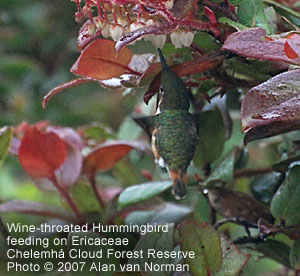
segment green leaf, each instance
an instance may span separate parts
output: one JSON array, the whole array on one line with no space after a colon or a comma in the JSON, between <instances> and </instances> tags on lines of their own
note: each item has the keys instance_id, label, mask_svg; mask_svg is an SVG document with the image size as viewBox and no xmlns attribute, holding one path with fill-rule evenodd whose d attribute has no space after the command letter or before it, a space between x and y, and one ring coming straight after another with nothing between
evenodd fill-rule
<instances>
[{"instance_id":1,"label":"green leaf","mask_svg":"<svg viewBox=\"0 0 300 276\"><path fill-rule=\"evenodd\" d=\"M163 192L168 189L172 186L172 182L170 181L158 181L156 182L151 182L137 185L131 186L125 189L120 195L118 203L118 209L121 209L127 206L146 200L155 196Z\"/></svg>"},{"instance_id":2,"label":"green leaf","mask_svg":"<svg viewBox=\"0 0 300 276\"><path fill-rule=\"evenodd\" d=\"M85 130L84 128L84 136L91 139L95 139L97 141L103 141L109 139L113 139L117 138L115 136L109 128L99 125L90 125L92 126L88 126Z\"/></svg>"},{"instance_id":3,"label":"green leaf","mask_svg":"<svg viewBox=\"0 0 300 276\"><path fill-rule=\"evenodd\" d=\"M242 24L232 20L226 17L222 17L218 19L218 22L222 24L227 24L232 27L236 29L238 31L240 31L248 29L248 27Z\"/></svg>"},{"instance_id":4,"label":"green leaf","mask_svg":"<svg viewBox=\"0 0 300 276\"><path fill-rule=\"evenodd\" d=\"M242 79L266 81L270 78L270 76L266 74L259 71L260 70L255 63L251 64L250 62L246 64L247 63L241 62L237 57L227 60L226 65L228 65L233 71L234 76L237 78Z\"/></svg>"},{"instance_id":5,"label":"green leaf","mask_svg":"<svg viewBox=\"0 0 300 276\"><path fill-rule=\"evenodd\" d=\"M8 152L10 144L12 137L12 131L10 127L4 127L0 129L0 167Z\"/></svg>"},{"instance_id":6,"label":"green leaf","mask_svg":"<svg viewBox=\"0 0 300 276\"><path fill-rule=\"evenodd\" d=\"M240 251L239 250L235 245L228 240L222 237L221 241L221 245L223 253L223 259L222 266L221 270L217 272L214 276L233 276L238 274L243 268L247 263L251 256L251 254L246 254Z\"/></svg>"},{"instance_id":7,"label":"green leaf","mask_svg":"<svg viewBox=\"0 0 300 276\"><path fill-rule=\"evenodd\" d=\"M279 218L285 220L287 226L294 225L300 222L300 200L299 202L300 194L300 187L299 183L300 175L300 162L292 163L287 174L287 176L284 182L280 187L273 198L271 204L271 211L274 217Z\"/></svg>"},{"instance_id":8,"label":"green leaf","mask_svg":"<svg viewBox=\"0 0 300 276\"><path fill-rule=\"evenodd\" d=\"M225 182L232 182L233 180L233 175L235 160L235 151L232 151L219 163L207 179L203 182L201 186L204 187L208 187L213 186L213 184L220 181Z\"/></svg>"},{"instance_id":9,"label":"green leaf","mask_svg":"<svg viewBox=\"0 0 300 276\"><path fill-rule=\"evenodd\" d=\"M300 268L300 240L298 240L294 241L294 242L290 252L290 262L293 268L298 269Z\"/></svg>"},{"instance_id":10,"label":"green leaf","mask_svg":"<svg viewBox=\"0 0 300 276\"><path fill-rule=\"evenodd\" d=\"M230 138L230 139L225 142L224 150L222 154L219 159L214 162L214 163L218 164L236 147L242 145L244 135L242 134L241 129L241 125L240 120L234 120L233 123L232 134Z\"/></svg>"},{"instance_id":11,"label":"green leaf","mask_svg":"<svg viewBox=\"0 0 300 276\"><path fill-rule=\"evenodd\" d=\"M240 23L249 27L260 27L264 28L267 32L270 35L272 31L267 21L267 19L264 12L264 6L262 0L244 0L239 3L238 12L238 16Z\"/></svg>"},{"instance_id":12,"label":"green leaf","mask_svg":"<svg viewBox=\"0 0 300 276\"><path fill-rule=\"evenodd\" d=\"M286 172L288 169L291 163L296 162L294 161L299 161L300 159L300 155L295 155L297 156L294 156L290 158L283 160L277 163L273 164L272 168L276 171L283 173L287 173Z\"/></svg>"},{"instance_id":13,"label":"green leaf","mask_svg":"<svg viewBox=\"0 0 300 276\"><path fill-rule=\"evenodd\" d=\"M194 207L193 219L197 221L202 223L205 222L209 222L211 219L211 208L208 201L206 195L205 197L203 193L201 193L197 195L198 199L195 204Z\"/></svg>"},{"instance_id":14,"label":"green leaf","mask_svg":"<svg viewBox=\"0 0 300 276\"><path fill-rule=\"evenodd\" d=\"M198 47L206 51L210 51L212 50L219 49L220 47L219 43L218 45L217 43L213 37L207 33L203 32L198 32L194 37L194 38L193 42L197 44Z\"/></svg>"},{"instance_id":15,"label":"green leaf","mask_svg":"<svg viewBox=\"0 0 300 276\"><path fill-rule=\"evenodd\" d=\"M167 203L163 209L158 211L151 219L149 223L153 224L154 223L160 224L158 223L177 223L181 221L186 217L192 213L192 209L186 206L179 205L177 204Z\"/></svg>"},{"instance_id":16,"label":"green leaf","mask_svg":"<svg viewBox=\"0 0 300 276\"><path fill-rule=\"evenodd\" d=\"M120 140L127 140L131 141L135 140L139 137L142 132L142 129L136 124L132 118L133 117L127 116L123 121L120 127L118 132L117 137Z\"/></svg>"},{"instance_id":17,"label":"green leaf","mask_svg":"<svg viewBox=\"0 0 300 276\"><path fill-rule=\"evenodd\" d=\"M148 223L152 224L169 223L178 223L192 213L192 209L186 206L179 205L177 204L168 203L160 210L156 211L150 210L152 211L136 211L132 212L127 216L125 220L126 224L141 225Z\"/></svg>"},{"instance_id":18,"label":"green leaf","mask_svg":"<svg viewBox=\"0 0 300 276\"><path fill-rule=\"evenodd\" d=\"M167 258L161 257L163 258L156 257L156 258L148 254L152 248L157 253L158 251L167 252L171 252L173 249L173 240L174 224L168 224L168 231L164 232L161 228L157 231L149 232L142 236L134 248L133 252L139 252L143 251L143 254L137 259L133 258L129 259L128 264L139 264L141 271L148 271L145 268L145 263L159 264L159 265L171 263L172 258Z\"/></svg>"},{"instance_id":19,"label":"green leaf","mask_svg":"<svg viewBox=\"0 0 300 276\"><path fill-rule=\"evenodd\" d=\"M270 4L272 5L279 14L287 18L289 21L297 26L300 26L300 13L296 11L295 11L288 7L277 2L270 0L264 0L265 3Z\"/></svg>"},{"instance_id":20,"label":"green leaf","mask_svg":"<svg viewBox=\"0 0 300 276\"><path fill-rule=\"evenodd\" d=\"M70 192L73 199L80 212L84 213L95 212L99 212L100 209L101 211L101 208L97 199L91 187L87 185L88 184L81 182L77 183L71 187Z\"/></svg>"},{"instance_id":21,"label":"green leaf","mask_svg":"<svg viewBox=\"0 0 300 276\"><path fill-rule=\"evenodd\" d=\"M194 161L197 166L202 167L215 161L222 153L224 148L225 138L225 128L221 113L219 109L211 110L203 112L197 115L199 127L199 139L197 151L195 156Z\"/></svg>"},{"instance_id":22,"label":"green leaf","mask_svg":"<svg viewBox=\"0 0 300 276\"><path fill-rule=\"evenodd\" d=\"M290 251L290 247L288 246L284 243L276 240L270 239L268 239L262 243L258 243L248 244L247 247L264 254L265 257L272 259L284 265L289 267L290 265L289 259Z\"/></svg>"},{"instance_id":23,"label":"green leaf","mask_svg":"<svg viewBox=\"0 0 300 276\"><path fill-rule=\"evenodd\" d=\"M219 237L215 229L210 225L206 223L202 225L200 225L192 221L185 221L179 225L178 229L181 242L181 250L185 252L195 251L195 258L185 258L184 261L188 264L190 268L190 272L195 276L207 276L220 270L222 262L222 251Z\"/></svg>"},{"instance_id":24,"label":"green leaf","mask_svg":"<svg viewBox=\"0 0 300 276\"><path fill-rule=\"evenodd\" d=\"M253 194L254 198L263 203L269 205L275 193L280 181L282 177L281 173L276 172L272 172L270 173L264 174L255 178L251 183L250 185L252 194Z\"/></svg>"}]
</instances>

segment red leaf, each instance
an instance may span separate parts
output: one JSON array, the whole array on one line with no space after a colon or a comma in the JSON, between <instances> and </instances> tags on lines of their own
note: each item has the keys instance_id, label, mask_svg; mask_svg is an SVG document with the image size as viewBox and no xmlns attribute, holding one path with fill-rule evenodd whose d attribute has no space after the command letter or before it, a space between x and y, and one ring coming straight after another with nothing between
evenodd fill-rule
<instances>
[{"instance_id":1,"label":"red leaf","mask_svg":"<svg viewBox=\"0 0 300 276\"><path fill-rule=\"evenodd\" d=\"M161 79L161 74L158 74L153 80L148 89L144 95L144 101L147 105L148 104L151 98L159 91Z\"/></svg>"},{"instance_id":2,"label":"red leaf","mask_svg":"<svg viewBox=\"0 0 300 276\"><path fill-rule=\"evenodd\" d=\"M223 50L227 50L232 51L242 56L260 59L267 60L283 62L294 64L298 64L300 60L291 59L287 54L285 50L285 43L288 39L291 46L293 43L293 50L300 46L300 42L295 35L295 37L287 36L279 38L277 37L268 38L265 29L261 28L252 28L247 30L239 32L234 33L227 38L222 48Z\"/></svg>"},{"instance_id":3,"label":"red leaf","mask_svg":"<svg viewBox=\"0 0 300 276\"><path fill-rule=\"evenodd\" d=\"M107 202L111 201L114 198L122 192L122 188L121 187L117 187L107 188L98 187L98 189L97 190L103 200Z\"/></svg>"},{"instance_id":4,"label":"red leaf","mask_svg":"<svg viewBox=\"0 0 300 276\"><path fill-rule=\"evenodd\" d=\"M251 89L247 94L242 104L242 108L241 115L243 130L246 134L243 142L248 143L253 140L272 136L289 131L300 129L300 70L293 70L293 71L282 73Z\"/></svg>"},{"instance_id":5,"label":"red leaf","mask_svg":"<svg viewBox=\"0 0 300 276\"><path fill-rule=\"evenodd\" d=\"M141 172L142 175L146 178L151 181L152 179L153 181L153 177L150 171L146 169L142 169Z\"/></svg>"},{"instance_id":6,"label":"red leaf","mask_svg":"<svg viewBox=\"0 0 300 276\"><path fill-rule=\"evenodd\" d=\"M62 187L69 187L73 185L77 180L80 174L82 166L82 156L81 152L83 145L79 134L70 128L64 128L48 127L47 130L56 133L62 139L67 143L67 156L64 162L60 167L60 168L55 171L56 180L58 184Z\"/></svg>"},{"instance_id":7,"label":"red leaf","mask_svg":"<svg viewBox=\"0 0 300 276\"><path fill-rule=\"evenodd\" d=\"M71 72L82 76L91 78L95 80L102 80L109 79L114 77L118 77L123 74L130 72L128 65L131 60L132 56L132 52L127 48L122 49L116 57L115 48L115 42L105 39L97 39L90 44L82 51L80 56L71 69Z\"/></svg>"},{"instance_id":8,"label":"red leaf","mask_svg":"<svg viewBox=\"0 0 300 276\"><path fill-rule=\"evenodd\" d=\"M296 59L300 57L299 56L292 47L288 41L286 41L284 45L284 50L288 58L292 59Z\"/></svg>"},{"instance_id":9,"label":"red leaf","mask_svg":"<svg viewBox=\"0 0 300 276\"><path fill-rule=\"evenodd\" d=\"M128 142L116 141L114 142L108 142L101 144L93 151L89 155L85 157L83 165L83 172L88 175L89 174L93 174L97 171L104 171L112 169L116 164L119 161L129 153L133 149L145 150L146 147L145 144L136 142Z\"/></svg>"},{"instance_id":10,"label":"red leaf","mask_svg":"<svg viewBox=\"0 0 300 276\"><path fill-rule=\"evenodd\" d=\"M67 156L67 150L66 143L60 139L58 135L52 132L47 133L43 133L38 130L37 127L29 127L26 132L21 142L19 150L19 155L20 161L24 169L31 177L36 178L53 178L56 169L57 169L62 165L65 160Z\"/></svg>"},{"instance_id":11,"label":"red leaf","mask_svg":"<svg viewBox=\"0 0 300 276\"><path fill-rule=\"evenodd\" d=\"M205 6L204 8L205 10L205 14L211 23L215 23L216 24L217 22L216 17L213 11L209 8Z\"/></svg>"},{"instance_id":12,"label":"red leaf","mask_svg":"<svg viewBox=\"0 0 300 276\"><path fill-rule=\"evenodd\" d=\"M199 56L201 57L196 57L191 60L190 60L179 65L172 66L171 69L180 76L184 76L188 75L202 72L212 68L222 62L224 58L223 56L219 55L219 52L212 51L205 55Z\"/></svg>"},{"instance_id":13,"label":"red leaf","mask_svg":"<svg viewBox=\"0 0 300 276\"><path fill-rule=\"evenodd\" d=\"M155 77L156 76L161 72L162 68L162 66L160 62L154 62L156 63L152 63L144 73L142 77L141 76L140 86L143 86L148 84L152 82L152 81Z\"/></svg>"}]
</instances>

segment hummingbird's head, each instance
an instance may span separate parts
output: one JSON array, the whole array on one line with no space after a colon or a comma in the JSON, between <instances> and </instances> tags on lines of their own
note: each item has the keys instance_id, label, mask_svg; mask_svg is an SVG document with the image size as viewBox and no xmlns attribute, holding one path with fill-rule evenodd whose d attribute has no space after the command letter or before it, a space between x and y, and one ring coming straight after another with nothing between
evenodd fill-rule
<instances>
[{"instance_id":1,"label":"hummingbird's head","mask_svg":"<svg viewBox=\"0 0 300 276\"><path fill-rule=\"evenodd\" d=\"M189 99L188 95L187 90L181 78L167 66L167 65L160 49L158 49L159 54L163 69L162 72L160 92L160 98L159 107L161 111L166 110L178 109L179 110L188 110L190 105Z\"/></svg>"}]
</instances>

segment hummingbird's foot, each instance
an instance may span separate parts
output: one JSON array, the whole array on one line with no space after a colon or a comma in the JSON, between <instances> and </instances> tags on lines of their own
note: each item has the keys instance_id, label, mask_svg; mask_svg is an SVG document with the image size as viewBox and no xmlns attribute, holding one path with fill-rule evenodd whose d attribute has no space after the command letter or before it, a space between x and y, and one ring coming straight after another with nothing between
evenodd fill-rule
<instances>
[{"instance_id":1,"label":"hummingbird's foot","mask_svg":"<svg viewBox=\"0 0 300 276\"><path fill-rule=\"evenodd\" d=\"M163 173L168 173L168 171L166 167L160 167Z\"/></svg>"}]
</instances>

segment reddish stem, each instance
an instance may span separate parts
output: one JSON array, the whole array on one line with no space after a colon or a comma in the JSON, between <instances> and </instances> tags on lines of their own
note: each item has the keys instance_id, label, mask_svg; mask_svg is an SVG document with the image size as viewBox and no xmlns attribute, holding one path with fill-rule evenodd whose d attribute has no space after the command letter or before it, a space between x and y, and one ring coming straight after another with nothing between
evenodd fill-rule
<instances>
[{"instance_id":1,"label":"reddish stem","mask_svg":"<svg viewBox=\"0 0 300 276\"><path fill-rule=\"evenodd\" d=\"M54 185L57 189L61 195L66 201L67 203L70 207L78 219L80 223L84 223L86 222L84 217L83 216L79 211L77 207L74 203L73 200L70 195L68 191L59 185L54 175L52 179Z\"/></svg>"},{"instance_id":2,"label":"reddish stem","mask_svg":"<svg viewBox=\"0 0 300 276\"><path fill-rule=\"evenodd\" d=\"M95 176L96 175L92 174L88 176L88 179L90 184L97 199L102 209L105 209L105 204L100 195L97 189L96 180L95 181Z\"/></svg>"},{"instance_id":3,"label":"reddish stem","mask_svg":"<svg viewBox=\"0 0 300 276\"><path fill-rule=\"evenodd\" d=\"M209 6L214 9L215 9L221 12L225 15L231 19L235 21L237 21L237 16L230 10L230 6L226 7L225 8L221 6L218 4L212 2L208 0L203 0L203 4Z\"/></svg>"},{"instance_id":4,"label":"reddish stem","mask_svg":"<svg viewBox=\"0 0 300 276\"><path fill-rule=\"evenodd\" d=\"M265 167L267 168L251 169L243 169L237 170L234 174L234 178L248 177L260 175L272 172L274 170L270 167Z\"/></svg>"},{"instance_id":5,"label":"reddish stem","mask_svg":"<svg viewBox=\"0 0 300 276\"><path fill-rule=\"evenodd\" d=\"M75 1L77 2L77 7L79 13L81 10L80 1L79 0Z\"/></svg>"},{"instance_id":6,"label":"reddish stem","mask_svg":"<svg viewBox=\"0 0 300 276\"><path fill-rule=\"evenodd\" d=\"M98 14L100 19L102 19L103 18L102 13L102 9L101 9L99 1L101 0L97 0L96 4L97 6Z\"/></svg>"},{"instance_id":7,"label":"reddish stem","mask_svg":"<svg viewBox=\"0 0 300 276\"><path fill-rule=\"evenodd\" d=\"M124 68L127 70L127 74L128 73L140 76L143 74L132 69L127 66Z\"/></svg>"},{"instance_id":8,"label":"reddish stem","mask_svg":"<svg viewBox=\"0 0 300 276\"><path fill-rule=\"evenodd\" d=\"M90 0L87 0L87 6L90 18L91 23L93 23L93 16L92 11L90 7Z\"/></svg>"},{"instance_id":9,"label":"reddish stem","mask_svg":"<svg viewBox=\"0 0 300 276\"><path fill-rule=\"evenodd\" d=\"M43 103L42 104L43 108L46 108L48 101L56 94L67 88L72 87L78 85L82 83L89 82L91 81L91 79L81 78L77 79L75 79L63 84L58 86L54 88L45 95L43 99Z\"/></svg>"},{"instance_id":10,"label":"reddish stem","mask_svg":"<svg viewBox=\"0 0 300 276\"><path fill-rule=\"evenodd\" d=\"M102 7L102 8L104 12L104 18L106 22L109 22L107 12L105 7L103 3L101 3L101 6L100 3L98 4Z\"/></svg>"},{"instance_id":11,"label":"reddish stem","mask_svg":"<svg viewBox=\"0 0 300 276\"><path fill-rule=\"evenodd\" d=\"M113 6L111 2L109 2L109 5L111 9L113 16L115 25L116 24L118 24L118 22L116 14Z\"/></svg>"},{"instance_id":12,"label":"reddish stem","mask_svg":"<svg viewBox=\"0 0 300 276\"><path fill-rule=\"evenodd\" d=\"M127 18L128 25L130 25L132 23L131 20L128 8L126 7L128 6L124 6L125 11Z\"/></svg>"}]
</instances>

